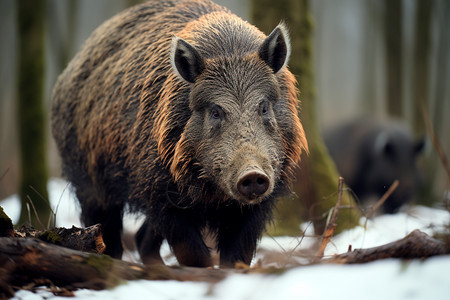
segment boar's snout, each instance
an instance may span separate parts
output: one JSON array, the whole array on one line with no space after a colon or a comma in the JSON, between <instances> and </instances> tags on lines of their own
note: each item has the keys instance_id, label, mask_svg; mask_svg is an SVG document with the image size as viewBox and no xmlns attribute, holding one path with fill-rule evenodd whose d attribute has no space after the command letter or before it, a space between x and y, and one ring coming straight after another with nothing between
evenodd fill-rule
<instances>
[{"instance_id":1,"label":"boar's snout","mask_svg":"<svg viewBox=\"0 0 450 300\"><path fill-rule=\"evenodd\" d=\"M256 169L257 170L249 170L242 173L239 177L237 185L237 189L240 194L245 198L251 200L259 197L263 195L268 191L270 184L270 179L266 174L261 171Z\"/></svg>"},{"instance_id":2,"label":"boar's snout","mask_svg":"<svg viewBox=\"0 0 450 300\"><path fill-rule=\"evenodd\" d=\"M265 148L247 144L234 151L230 164L224 170L223 175L224 185L230 196L239 202L244 205L251 204L249 205L257 204L263 201L274 191L275 184L277 176L276 172L278 165L277 160L266 154L261 149Z\"/></svg>"}]
</instances>

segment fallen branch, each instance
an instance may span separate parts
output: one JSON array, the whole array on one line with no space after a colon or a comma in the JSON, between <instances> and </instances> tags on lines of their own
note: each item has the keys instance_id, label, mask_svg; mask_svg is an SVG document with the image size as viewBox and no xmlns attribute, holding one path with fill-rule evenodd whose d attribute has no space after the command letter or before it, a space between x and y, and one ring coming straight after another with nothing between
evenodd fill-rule
<instances>
[{"instance_id":1,"label":"fallen branch","mask_svg":"<svg viewBox=\"0 0 450 300\"><path fill-rule=\"evenodd\" d=\"M147 279L152 280L167 280L217 282L225 277L229 272L225 270L190 268L185 267L172 268L162 265L146 266L139 264L113 259L109 256L83 252L49 244L34 238L0 238L0 299L14 295L14 290L36 282L50 284L69 290L80 288L85 288L97 290L113 287L125 280Z\"/></svg>"},{"instance_id":2,"label":"fallen branch","mask_svg":"<svg viewBox=\"0 0 450 300\"><path fill-rule=\"evenodd\" d=\"M450 254L450 249L446 246L444 242L433 238L419 230L415 230L402 239L381 246L364 249L356 249L352 251L335 256L329 259L323 260L324 263L331 263L350 264L371 262L377 260L390 258L413 259L422 259L434 256Z\"/></svg>"}]
</instances>

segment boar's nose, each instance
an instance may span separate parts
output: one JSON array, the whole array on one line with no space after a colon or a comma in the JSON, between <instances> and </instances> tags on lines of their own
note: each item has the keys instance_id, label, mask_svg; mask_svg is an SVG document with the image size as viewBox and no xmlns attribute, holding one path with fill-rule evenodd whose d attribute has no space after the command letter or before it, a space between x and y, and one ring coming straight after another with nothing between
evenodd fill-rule
<instances>
[{"instance_id":1,"label":"boar's nose","mask_svg":"<svg viewBox=\"0 0 450 300\"><path fill-rule=\"evenodd\" d=\"M250 170L252 171L245 172L241 175L238 181L237 188L241 195L248 199L254 199L264 194L268 190L269 186L269 179L267 175L258 170Z\"/></svg>"}]
</instances>

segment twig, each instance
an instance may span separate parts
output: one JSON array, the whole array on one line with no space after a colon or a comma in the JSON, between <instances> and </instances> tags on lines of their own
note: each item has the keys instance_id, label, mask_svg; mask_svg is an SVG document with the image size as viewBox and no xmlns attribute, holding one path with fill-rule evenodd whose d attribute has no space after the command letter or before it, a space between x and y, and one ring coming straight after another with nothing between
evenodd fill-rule
<instances>
[{"instance_id":1,"label":"twig","mask_svg":"<svg viewBox=\"0 0 450 300\"><path fill-rule=\"evenodd\" d=\"M293 254L301 244L303 241L306 235L306 232L312 223L312 221L310 221L303 232L302 231L302 235L300 239L297 244L292 251Z\"/></svg>"},{"instance_id":2,"label":"twig","mask_svg":"<svg viewBox=\"0 0 450 300\"><path fill-rule=\"evenodd\" d=\"M26 204L28 217L29 223L31 227L32 221L31 216L31 212L29 203L28 202Z\"/></svg>"},{"instance_id":3,"label":"twig","mask_svg":"<svg viewBox=\"0 0 450 300\"><path fill-rule=\"evenodd\" d=\"M343 185L344 179L341 177L339 177L338 190L338 199L333 211L331 218L329 221L323 234L322 240L319 248L316 255L317 258L322 258L324 254L324 251L335 231L337 226L336 221L339 209L342 199L343 189Z\"/></svg>"},{"instance_id":4,"label":"twig","mask_svg":"<svg viewBox=\"0 0 450 300\"><path fill-rule=\"evenodd\" d=\"M312 221L310 221L305 229L302 233L300 240L297 240L298 242L296 246L291 250L287 253L288 257L288 261L291 261L292 259L292 258L297 250L298 247L300 246L304 239L306 235L306 232L311 224L312 224ZM286 254L286 251L285 252Z\"/></svg>"},{"instance_id":5,"label":"twig","mask_svg":"<svg viewBox=\"0 0 450 300\"><path fill-rule=\"evenodd\" d=\"M58 203L56 207L54 213L53 211L54 217L55 225L56 227L56 215L58 211L60 203L61 203L62 199L63 196L70 184L68 181L62 192L59 198Z\"/></svg>"},{"instance_id":6,"label":"twig","mask_svg":"<svg viewBox=\"0 0 450 300\"><path fill-rule=\"evenodd\" d=\"M32 200L28 194L27 197L33 209L34 213L36 217L36 219L38 222L42 227L42 228L46 228L41 221L39 217L36 209L34 205ZM30 224L32 224L31 220L31 216L29 216L30 218Z\"/></svg>"},{"instance_id":7,"label":"twig","mask_svg":"<svg viewBox=\"0 0 450 300\"><path fill-rule=\"evenodd\" d=\"M56 226L56 215L53 211L50 204L50 201L44 197L41 193L37 191L34 187L30 185L29 187L47 204L51 212L51 213L54 217L54 222L53 226L50 226L51 220L51 218L49 218L47 226L47 228L54 227Z\"/></svg>"},{"instance_id":8,"label":"twig","mask_svg":"<svg viewBox=\"0 0 450 300\"><path fill-rule=\"evenodd\" d=\"M399 180L395 180L389 188L383 195L375 204L371 209L365 218L370 219L373 214L381 207L390 196L397 188L399 184Z\"/></svg>"},{"instance_id":9,"label":"twig","mask_svg":"<svg viewBox=\"0 0 450 300\"><path fill-rule=\"evenodd\" d=\"M267 232L266 233L277 245L281 250L283 253L287 253L287 252L282 245L278 242L274 236Z\"/></svg>"}]
</instances>

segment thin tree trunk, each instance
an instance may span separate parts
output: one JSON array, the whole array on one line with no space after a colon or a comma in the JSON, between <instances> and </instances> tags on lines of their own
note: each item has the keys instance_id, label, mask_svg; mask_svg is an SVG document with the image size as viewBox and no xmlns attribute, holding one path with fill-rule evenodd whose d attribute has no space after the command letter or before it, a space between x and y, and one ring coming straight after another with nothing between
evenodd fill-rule
<instances>
[{"instance_id":1,"label":"thin tree trunk","mask_svg":"<svg viewBox=\"0 0 450 300\"><path fill-rule=\"evenodd\" d=\"M423 1L417 1L415 21L415 33L413 75L413 93L414 97L413 102L413 125L414 133L420 136L425 135L425 128L422 116L422 109L428 107L429 77L429 59L431 40L430 35L431 16L433 1Z\"/></svg>"},{"instance_id":2,"label":"thin tree trunk","mask_svg":"<svg viewBox=\"0 0 450 300\"><path fill-rule=\"evenodd\" d=\"M435 3L433 10L438 16L438 42L436 60L437 65L436 70L436 83L432 99L429 100L434 103L433 109L430 108L430 117L432 121L435 132L447 156L450 157L450 139L448 133L448 129L450 126L450 119L447 117L450 109L450 87L448 83L450 72L450 57L448 54L450 50L450 1L443 0ZM444 190L450 190L450 177L444 175L446 166L442 166L442 162L435 154L428 159L430 167L433 171L427 179L431 183L433 195L440 193Z\"/></svg>"},{"instance_id":3,"label":"thin tree trunk","mask_svg":"<svg viewBox=\"0 0 450 300\"><path fill-rule=\"evenodd\" d=\"M445 132L443 124L450 124L449 120L444 118L445 114L445 101L450 100L446 95L446 90L449 87L447 74L449 74L448 70L450 65L450 59L448 54L450 50L450 29L449 31L450 25L450 2L445 0L440 2L434 7L434 11L438 11L438 33L439 39L436 57L437 62L436 73L436 87L433 95L434 105L433 113L430 117L433 119L434 127L438 136L440 136Z\"/></svg>"},{"instance_id":4,"label":"thin tree trunk","mask_svg":"<svg viewBox=\"0 0 450 300\"><path fill-rule=\"evenodd\" d=\"M365 25L364 36L362 37L364 41L363 52L364 71L362 75L363 76L362 85L360 92L360 98L363 103L364 108L368 111L375 111L376 107L376 82L375 84L376 76L376 38L377 34L376 34L378 23L378 12L373 0L369 0L365 6L365 12L364 16L367 20Z\"/></svg>"},{"instance_id":5,"label":"thin tree trunk","mask_svg":"<svg viewBox=\"0 0 450 300\"><path fill-rule=\"evenodd\" d=\"M386 81L387 93L386 102L387 100L386 106L389 114L396 117L401 117L403 112L402 107L402 65L403 51L402 46L403 42L402 27L402 0L385 0L385 41L386 63Z\"/></svg>"},{"instance_id":6,"label":"thin tree trunk","mask_svg":"<svg viewBox=\"0 0 450 300\"><path fill-rule=\"evenodd\" d=\"M415 16L415 25L413 61L413 67L412 86L413 90L412 109L412 126L414 134L418 137L422 138L427 134L423 114L424 108L428 114L429 102L429 94L430 74L429 70L430 62L431 36L431 18L433 1L423 1L417 1ZM433 165L433 158L429 156L424 158L423 171L425 175L424 183L419 192L418 201L423 204L430 205L435 202L436 198L433 194L433 187L436 181L435 175L436 171L436 164ZM439 119L438 117L435 122Z\"/></svg>"},{"instance_id":7,"label":"thin tree trunk","mask_svg":"<svg viewBox=\"0 0 450 300\"><path fill-rule=\"evenodd\" d=\"M18 109L19 135L21 158L21 166L20 195L22 207L19 223L25 223L31 220L31 225L42 229L41 223L46 226L50 217L50 209L48 201L47 183L46 144L45 117L43 96L44 64L44 14L45 0L22 0L17 3L18 11L19 45L19 67L18 90ZM41 222L36 221L38 216Z\"/></svg>"}]
</instances>

